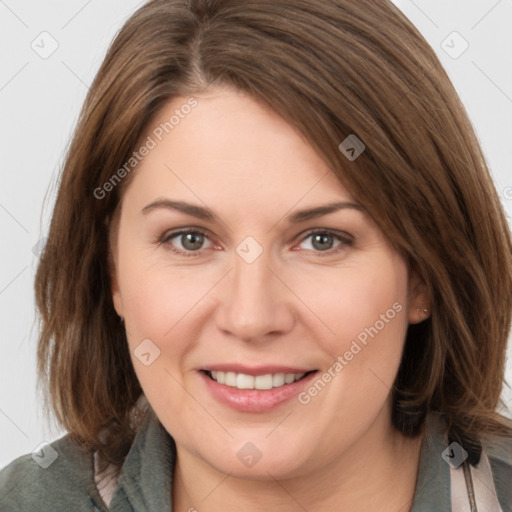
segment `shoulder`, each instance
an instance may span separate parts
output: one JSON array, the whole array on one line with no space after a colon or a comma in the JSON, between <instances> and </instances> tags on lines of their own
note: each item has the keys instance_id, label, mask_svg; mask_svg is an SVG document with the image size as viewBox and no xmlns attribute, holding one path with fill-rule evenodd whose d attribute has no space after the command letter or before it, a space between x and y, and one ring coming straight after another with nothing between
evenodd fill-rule
<instances>
[{"instance_id":1,"label":"shoulder","mask_svg":"<svg viewBox=\"0 0 512 512\"><path fill-rule=\"evenodd\" d=\"M20 511L50 511L54 512L69 511L71 503L73 510L93 510L93 502L91 496L94 491L92 457L84 453L68 434L53 442L41 446L39 451L21 456L16 459L0 471L0 508L3 512Z\"/></svg>"},{"instance_id":2,"label":"shoulder","mask_svg":"<svg viewBox=\"0 0 512 512\"><path fill-rule=\"evenodd\" d=\"M506 437L502 436L498 437L491 437L484 439L483 446L489 458L504 465L505 467L512 468L512 434L511 437Z\"/></svg>"}]
</instances>

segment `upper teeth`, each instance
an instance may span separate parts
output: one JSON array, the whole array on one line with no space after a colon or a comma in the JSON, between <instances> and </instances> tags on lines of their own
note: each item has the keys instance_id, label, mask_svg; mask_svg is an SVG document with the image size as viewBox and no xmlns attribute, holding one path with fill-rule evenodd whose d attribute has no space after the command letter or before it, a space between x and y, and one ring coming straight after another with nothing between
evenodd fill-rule
<instances>
[{"instance_id":1,"label":"upper teeth","mask_svg":"<svg viewBox=\"0 0 512 512\"><path fill-rule=\"evenodd\" d=\"M253 376L241 373L217 371L210 371L211 375L213 379L222 384L240 389L249 389L266 390L292 383L300 379L305 375L304 373L292 374L276 373L278 374L269 374L258 376Z\"/></svg>"}]
</instances>

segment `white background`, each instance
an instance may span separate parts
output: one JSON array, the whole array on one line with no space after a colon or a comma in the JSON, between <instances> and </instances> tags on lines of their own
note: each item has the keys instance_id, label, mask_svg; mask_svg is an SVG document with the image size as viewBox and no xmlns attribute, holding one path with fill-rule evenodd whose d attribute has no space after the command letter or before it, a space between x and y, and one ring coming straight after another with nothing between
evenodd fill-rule
<instances>
[{"instance_id":1,"label":"white background","mask_svg":"<svg viewBox=\"0 0 512 512\"><path fill-rule=\"evenodd\" d=\"M0 190L0 222L2 237L2 262L0 266L0 323L1 327L0 392L0 468L19 455L33 451L42 441L52 441L65 433L44 421L36 388L35 371L36 339L33 284L37 258L32 249L45 234L54 199L56 178L82 103L110 42L123 23L142 2L131 0L56 0L41 2L33 0L0 0L0 131L0 144L2 183ZM512 215L512 33L512 2L508 0L394 0L418 28L440 57L465 105L479 137L508 216ZM32 44L42 51L58 43L56 51L44 60L31 48ZM454 55L462 49L463 40L451 35L456 30L470 47L456 59L445 53L444 47ZM512 408L512 393L505 387L503 397L508 406ZM512 381L512 359L509 352L507 380Z\"/></svg>"}]
</instances>

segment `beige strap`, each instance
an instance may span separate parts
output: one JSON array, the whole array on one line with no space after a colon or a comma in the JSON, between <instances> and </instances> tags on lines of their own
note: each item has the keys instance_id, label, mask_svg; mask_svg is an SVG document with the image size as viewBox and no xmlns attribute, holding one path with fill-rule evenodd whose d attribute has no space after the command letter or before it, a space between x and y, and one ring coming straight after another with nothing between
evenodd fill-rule
<instances>
[{"instance_id":1,"label":"beige strap","mask_svg":"<svg viewBox=\"0 0 512 512\"><path fill-rule=\"evenodd\" d=\"M115 467L113 465L109 465L103 473L100 473L98 465L99 459L98 453L94 451L94 480L97 488L105 504L109 507L111 501L115 490L117 486L117 478L111 473Z\"/></svg>"},{"instance_id":2,"label":"beige strap","mask_svg":"<svg viewBox=\"0 0 512 512\"><path fill-rule=\"evenodd\" d=\"M471 466L467 460L456 469L450 465L451 487L452 512L503 512L498 500L493 480L492 473L488 458L483 450L479 463L476 467ZM465 472L464 467L466 467L467 479L465 476ZM472 495L474 499L470 499Z\"/></svg>"}]
</instances>

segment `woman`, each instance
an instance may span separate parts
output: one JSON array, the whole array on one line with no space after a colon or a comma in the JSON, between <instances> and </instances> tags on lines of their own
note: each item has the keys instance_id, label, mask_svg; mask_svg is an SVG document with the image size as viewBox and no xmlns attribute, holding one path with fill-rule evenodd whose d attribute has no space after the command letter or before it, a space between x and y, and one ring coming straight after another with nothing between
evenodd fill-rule
<instances>
[{"instance_id":1,"label":"woman","mask_svg":"<svg viewBox=\"0 0 512 512\"><path fill-rule=\"evenodd\" d=\"M433 51L407 19L389 2L308 1L154 0L141 7L119 32L89 92L63 171L47 245L36 276L36 296L42 319L38 358L40 377L48 389L49 405L69 434L34 454L18 458L0 473L2 510L35 510L312 511L329 509L358 511L511 510L512 425L498 410L512 306L511 236L468 116Z\"/></svg>"}]
</instances>

